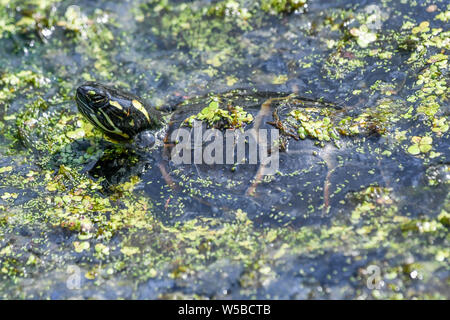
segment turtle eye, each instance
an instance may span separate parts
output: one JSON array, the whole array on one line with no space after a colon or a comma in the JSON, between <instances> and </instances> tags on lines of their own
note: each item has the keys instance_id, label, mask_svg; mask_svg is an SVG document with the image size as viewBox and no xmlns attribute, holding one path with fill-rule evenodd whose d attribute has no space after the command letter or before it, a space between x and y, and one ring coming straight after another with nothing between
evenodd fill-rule
<instances>
[{"instance_id":1,"label":"turtle eye","mask_svg":"<svg viewBox=\"0 0 450 320\"><path fill-rule=\"evenodd\" d=\"M95 103L104 101L105 97L105 96L93 90L89 90L88 92L87 90L87 95L90 101Z\"/></svg>"},{"instance_id":2,"label":"turtle eye","mask_svg":"<svg viewBox=\"0 0 450 320\"><path fill-rule=\"evenodd\" d=\"M96 96L95 96L91 98L94 103L101 102L105 100L105 97L98 95Z\"/></svg>"},{"instance_id":3,"label":"turtle eye","mask_svg":"<svg viewBox=\"0 0 450 320\"><path fill-rule=\"evenodd\" d=\"M89 100L94 103L96 103L104 101L106 97L102 95L98 94L90 95L89 93Z\"/></svg>"}]
</instances>

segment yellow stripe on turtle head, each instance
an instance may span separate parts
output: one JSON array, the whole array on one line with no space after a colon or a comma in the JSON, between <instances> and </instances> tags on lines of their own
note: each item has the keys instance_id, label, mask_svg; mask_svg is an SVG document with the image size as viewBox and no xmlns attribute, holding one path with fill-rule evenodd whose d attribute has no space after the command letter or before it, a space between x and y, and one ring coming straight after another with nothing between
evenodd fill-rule
<instances>
[{"instance_id":1,"label":"yellow stripe on turtle head","mask_svg":"<svg viewBox=\"0 0 450 320\"><path fill-rule=\"evenodd\" d=\"M120 104L119 102L112 100L110 100L109 104L114 107L120 110L123 110L123 108Z\"/></svg>"},{"instance_id":2,"label":"yellow stripe on turtle head","mask_svg":"<svg viewBox=\"0 0 450 320\"><path fill-rule=\"evenodd\" d=\"M125 138L125 139L129 139L130 138L129 135L123 132L119 129L117 127L113 126L114 130L111 130L105 127L98 119L95 115L96 114L91 114L91 118L97 125L99 127L105 131L108 132L119 135ZM111 125L112 123L112 121L107 116L107 120ZM104 116L106 114L102 112Z\"/></svg>"},{"instance_id":3,"label":"yellow stripe on turtle head","mask_svg":"<svg viewBox=\"0 0 450 320\"><path fill-rule=\"evenodd\" d=\"M136 100L132 100L132 102L133 106L137 109L142 113L143 113L145 117L146 117L149 123L151 122L149 115L147 111L140 102Z\"/></svg>"}]
</instances>

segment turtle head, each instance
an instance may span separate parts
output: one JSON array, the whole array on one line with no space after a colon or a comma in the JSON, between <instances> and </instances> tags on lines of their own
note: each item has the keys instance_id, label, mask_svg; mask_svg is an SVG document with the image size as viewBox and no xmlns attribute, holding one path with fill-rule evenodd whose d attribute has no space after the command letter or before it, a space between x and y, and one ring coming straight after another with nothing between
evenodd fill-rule
<instances>
[{"instance_id":1,"label":"turtle head","mask_svg":"<svg viewBox=\"0 0 450 320\"><path fill-rule=\"evenodd\" d=\"M107 87L95 82L88 82L84 84L77 88L77 98L81 98L90 103L97 103L106 102L106 99L108 99L108 89Z\"/></svg>"},{"instance_id":2,"label":"turtle head","mask_svg":"<svg viewBox=\"0 0 450 320\"><path fill-rule=\"evenodd\" d=\"M147 106L139 97L127 92L95 82L88 82L77 88L75 99L79 110L87 120L109 137L114 140L122 142L129 142L133 140L137 134L143 131L156 129L160 127L161 117L158 111Z\"/></svg>"}]
</instances>

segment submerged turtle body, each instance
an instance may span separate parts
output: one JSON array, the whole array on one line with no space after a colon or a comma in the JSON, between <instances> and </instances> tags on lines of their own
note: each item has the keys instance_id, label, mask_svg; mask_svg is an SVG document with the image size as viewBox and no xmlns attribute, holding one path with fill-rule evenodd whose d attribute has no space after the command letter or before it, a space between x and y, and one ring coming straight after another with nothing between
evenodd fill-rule
<instances>
[{"instance_id":1,"label":"submerged turtle body","mask_svg":"<svg viewBox=\"0 0 450 320\"><path fill-rule=\"evenodd\" d=\"M335 119L340 117L338 108L325 103L276 93L247 90L235 90L229 92L190 99L178 106L163 130L159 130L163 137L163 143L147 151L144 157L147 167L143 174L132 166L125 170L112 170L110 164L104 162L96 175L108 175L107 170L115 172L110 178L113 182L140 173L143 182L142 187L162 214L173 220L177 217L184 219L193 215L221 215L234 214L239 208L253 219L286 223L293 220L301 221L312 216L323 217L329 207L331 174L336 165L336 160L349 138L340 139L341 149L336 148L336 142L329 137L334 135L327 121L321 128L308 128L310 124L298 125L312 114L320 114L321 118ZM77 101L81 112L92 123L110 137L128 135L126 142L135 141L135 145L152 145L146 139L160 128L162 116L158 111L149 107L138 97L97 84L90 83L77 91ZM255 132L267 134L267 157L279 152L275 163L262 163L259 151L256 161L249 160L251 139L255 138ZM235 136L247 132L246 140L244 158L237 159L237 140L227 149L225 135ZM95 105L85 110L86 98L78 96L93 90L97 95L103 95L103 106ZM217 140L224 146L211 152L215 161L204 161L202 155ZM176 150L180 143L179 129L184 130L184 148ZM209 133L209 139L196 140L195 134L201 131L202 139L205 133ZM120 100L114 96L126 97L121 108L113 105ZM175 161L175 156L190 160L186 162ZM279 135L274 141L270 135L275 133ZM138 101L142 108L136 108L134 101ZM268 168L276 170L266 175ZM96 122L106 122L102 127ZM200 158L194 154L200 150ZM98 85L102 94L95 90ZM190 140L186 143L186 132ZM236 153L231 158L230 151ZM232 163L226 160L233 159Z\"/></svg>"},{"instance_id":2,"label":"submerged turtle body","mask_svg":"<svg viewBox=\"0 0 450 320\"><path fill-rule=\"evenodd\" d=\"M215 101L232 115L236 106L240 106L252 120L237 128L230 128L229 123L218 120L216 126L222 134L217 137L223 145L223 161L219 163L177 164L171 161L166 164L166 177L172 184L172 189L180 195L184 195L182 202L178 196L168 203L172 210L183 217L201 212L210 212L222 215L235 212L240 209L247 213L252 219L285 223L302 218L308 207L307 203L316 203L317 214L321 216L326 210L324 203L324 185L327 179L328 167L332 164L325 162L323 155L337 148L331 144L324 148L311 139L296 139L285 132L279 132L279 136L274 142L271 136L276 129L275 122L284 120L290 111L307 107L327 107L322 103L295 99L274 93L260 93L249 91L234 91L217 96L197 98L189 101L182 106L172 115L167 132L164 147L164 156L171 160L178 141L175 131L181 127L191 131L191 161L195 160L195 151L200 149L194 145L196 127L188 125L186 121L201 113ZM249 153L255 138L251 134L253 129L255 134L264 135L268 145L269 163L263 164L258 144L257 161L251 161ZM247 137L245 159L237 159L238 137ZM203 120L200 129L203 134L214 126ZM233 147L227 150L228 142L225 137L227 133L235 137ZM233 155L233 163L226 163L227 153L231 151ZM202 142L200 150L206 151L211 141ZM152 186L153 182L147 185L148 193L153 193ZM277 151L277 156L271 153Z\"/></svg>"}]
</instances>

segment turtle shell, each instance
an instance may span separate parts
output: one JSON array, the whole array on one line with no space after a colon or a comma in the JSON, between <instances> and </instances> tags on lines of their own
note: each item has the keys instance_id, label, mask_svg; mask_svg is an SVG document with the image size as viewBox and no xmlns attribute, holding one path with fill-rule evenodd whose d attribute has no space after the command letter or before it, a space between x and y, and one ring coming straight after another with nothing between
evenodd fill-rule
<instances>
[{"instance_id":1,"label":"turtle shell","mask_svg":"<svg viewBox=\"0 0 450 320\"><path fill-rule=\"evenodd\" d=\"M339 150L333 141L323 143L316 139L301 139L291 118L292 111L310 109L327 110L337 118L342 118L342 111L334 106L322 102L274 93L263 93L244 91L234 91L223 94L191 99L179 107L172 116L166 131L161 154L163 158L153 162L144 177L146 194L157 199L164 212L171 220L183 219L198 215L234 215L239 208L253 219L285 224L301 220L312 214L319 216L326 215L329 204L328 187L330 172L334 164L334 154ZM246 156L245 161L237 161L237 136L251 132L252 129L265 133L268 144L268 156L273 156L278 149L278 163L274 163L271 167L261 162L262 158L259 153L255 162L250 160L250 136L247 137ZM195 126L189 125L189 121L205 113L205 108L211 108L211 104L216 102L219 110L226 111L231 116L238 106L244 111L244 118L251 121L241 123L232 119L219 119L211 123L205 119ZM222 144L222 148L214 151L224 153L217 163L207 163L201 156L196 158L195 152L204 153L212 142L217 140ZM196 140L196 130L205 136L210 129L210 135L214 135L214 139ZM235 136L234 147L227 149L226 135ZM180 162L178 158L184 153L190 153L186 156L191 162ZM180 149L180 129L183 130L185 143ZM232 164L227 159L231 149L234 154ZM274 130L278 132L278 138L272 140L272 134ZM187 131L190 141L186 140Z\"/></svg>"},{"instance_id":2,"label":"turtle shell","mask_svg":"<svg viewBox=\"0 0 450 320\"><path fill-rule=\"evenodd\" d=\"M114 184L135 175L141 175L141 188L155 205L151 212L167 222L185 221L200 216L218 216L233 219L239 211L261 225L270 224L311 224L323 219L327 220L335 212L350 210L351 205L343 195L371 184L382 185L383 174L376 173L380 161L376 153L361 152L362 148L370 149L377 146L377 136L366 132L346 135L342 123L348 123L349 116L344 110L323 102L275 93L240 90L190 99L178 107L165 127L157 133L161 141L150 153L142 155L140 161L127 162L127 153L122 160L117 155L97 164L91 174L106 177L109 182ZM213 155L222 153L222 162L206 162L203 156L196 162L195 150L206 151L216 139L225 139L227 133L234 135L252 130L267 130L268 155L278 152L278 161L274 172L267 174L268 165L258 156L255 162L250 162L249 146L245 147L247 159L240 161L234 155L232 164L225 161L230 153L226 140L222 140L223 149L214 149ZM215 128L214 138L195 140L195 130L201 130L202 135ZM180 153L174 152L183 140L187 142ZM179 161L184 152L190 157L190 162ZM350 132L359 124L349 122ZM279 136L272 140L272 130L276 130ZM362 118L361 123L369 123L369 118ZM335 137L337 127L340 131L339 137ZM180 128L185 136L180 139ZM193 125L195 119L202 120Z\"/></svg>"}]
</instances>

